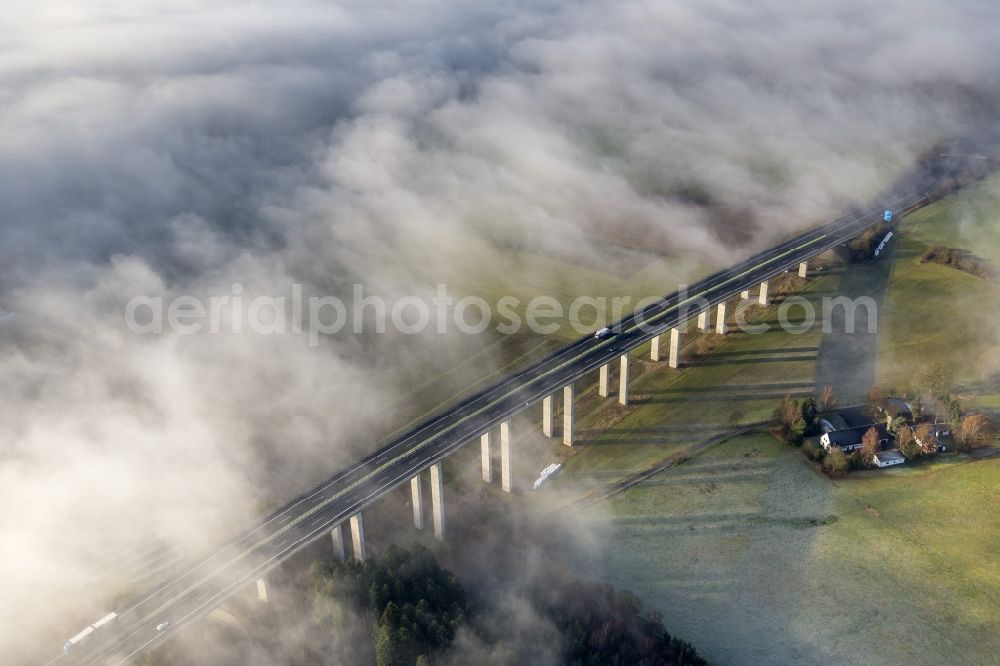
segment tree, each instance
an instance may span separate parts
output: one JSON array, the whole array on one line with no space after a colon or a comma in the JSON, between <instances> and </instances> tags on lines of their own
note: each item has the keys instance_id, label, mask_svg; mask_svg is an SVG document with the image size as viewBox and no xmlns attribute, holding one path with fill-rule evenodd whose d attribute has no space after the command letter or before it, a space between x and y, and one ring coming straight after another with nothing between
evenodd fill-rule
<instances>
[{"instance_id":1,"label":"tree","mask_svg":"<svg viewBox=\"0 0 1000 666\"><path fill-rule=\"evenodd\" d=\"M351 603L364 617L363 629L351 636L337 637L339 641L363 641L373 655L356 661L374 662L377 666L425 666L440 661L455 662L454 655L446 653L460 625L488 646L496 646L495 654L515 653L506 643L506 632L465 620L474 606L465 602L465 593L452 574L438 565L432 554L418 545L405 551L393 546L378 557L364 561L318 563L312 567L310 578L319 618L327 601ZM692 646L666 632L660 613L643 611L640 599L626 592L619 592L607 584L582 582L560 568L531 583L523 599L531 616L559 631L553 646L562 652L559 664L635 664L639 666L708 666ZM492 594L483 594L475 603L487 603Z\"/></svg>"},{"instance_id":2,"label":"tree","mask_svg":"<svg viewBox=\"0 0 1000 666\"><path fill-rule=\"evenodd\" d=\"M375 630L375 640L376 662L377 666L403 666L407 663L406 656L399 643L393 635L393 626L385 622L381 621L377 623Z\"/></svg>"},{"instance_id":3,"label":"tree","mask_svg":"<svg viewBox=\"0 0 1000 666\"><path fill-rule=\"evenodd\" d=\"M816 417L818 413L817 401L814 397L810 396L804 399L800 409L802 418L806 421L807 424L812 422Z\"/></svg>"},{"instance_id":4,"label":"tree","mask_svg":"<svg viewBox=\"0 0 1000 666\"><path fill-rule=\"evenodd\" d=\"M819 424L817 400L814 397L810 396L803 400L800 409L802 419L804 423L804 435L809 436L814 435L819 433Z\"/></svg>"},{"instance_id":5,"label":"tree","mask_svg":"<svg viewBox=\"0 0 1000 666\"><path fill-rule=\"evenodd\" d=\"M418 545L408 550L392 547L376 560L338 562L325 567L314 568L310 582L320 601L333 597L352 602L370 618L366 626L374 626L375 661L380 666L412 665L420 655L433 655L448 648L469 611L464 591L453 574L440 566L428 550Z\"/></svg>"},{"instance_id":6,"label":"tree","mask_svg":"<svg viewBox=\"0 0 1000 666\"><path fill-rule=\"evenodd\" d=\"M776 416L782 425L789 426L795 419L799 417L800 413L798 402L792 399L790 395L786 394L780 406L776 412Z\"/></svg>"},{"instance_id":7,"label":"tree","mask_svg":"<svg viewBox=\"0 0 1000 666\"><path fill-rule=\"evenodd\" d=\"M923 403L922 399L919 394L914 398L911 404L912 412L912 416L914 420L920 420L923 416Z\"/></svg>"},{"instance_id":8,"label":"tree","mask_svg":"<svg viewBox=\"0 0 1000 666\"><path fill-rule=\"evenodd\" d=\"M897 394L893 387L886 385L876 385L871 388L867 395L868 406L867 411L874 419L879 412L879 409L884 403L887 397Z\"/></svg>"},{"instance_id":9,"label":"tree","mask_svg":"<svg viewBox=\"0 0 1000 666\"><path fill-rule=\"evenodd\" d=\"M951 399L948 403L948 421L953 430L958 430L960 426L961 414L961 406L957 399Z\"/></svg>"},{"instance_id":10,"label":"tree","mask_svg":"<svg viewBox=\"0 0 1000 666\"><path fill-rule=\"evenodd\" d=\"M896 434L900 428L906 424L906 419L900 416L894 417L896 418L887 417L887 428L890 433Z\"/></svg>"},{"instance_id":11,"label":"tree","mask_svg":"<svg viewBox=\"0 0 1000 666\"><path fill-rule=\"evenodd\" d=\"M843 474L848 470L849 466L846 456L839 447L832 447L829 453L824 457L823 462L824 469L831 474Z\"/></svg>"},{"instance_id":12,"label":"tree","mask_svg":"<svg viewBox=\"0 0 1000 666\"><path fill-rule=\"evenodd\" d=\"M800 407L801 418L803 422L803 429L802 436L813 436L820 433L820 421L818 415L819 411L816 399L811 396L804 399ZM803 438L799 436L797 444L801 444Z\"/></svg>"},{"instance_id":13,"label":"tree","mask_svg":"<svg viewBox=\"0 0 1000 666\"><path fill-rule=\"evenodd\" d=\"M901 454L908 459L919 456L922 452L920 445L916 441L913 431L909 426L905 426L900 427L896 435L897 444Z\"/></svg>"},{"instance_id":14,"label":"tree","mask_svg":"<svg viewBox=\"0 0 1000 666\"><path fill-rule=\"evenodd\" d=\"M961 418L957 436L958 441L966 448L985 446L994 440L997 434L996 428L992 421L984 415L980 414L968 415Z\"/></svg>"},{"instance_id":15,"label":"tree","mask_svg":"<svg viewBox=\"0 0 1000 666\"><path fill-rule=\"evenodd\" d=\"M925 366L918 372L916 380L917 385L927 390L931 395L942 399L946 398L950 391L952 383L952 375L950 369L941 362L934 362Z\"/></svg>"},{"instance_id":16,"label":"tree","mask_svg":"<svg viewBox=\"0 0 1000 666\"><path fill-rule=\"evenodd\" d=\"M616 591L609 584L583 584L575 585L572 593L564 596L559 605L547 605L543 614L560 630L562 655L558 663L587 665L592 664L617 664L699 666L706 665L691 646L670 635L662 625L662 616L656 612L644 613L640 602L634 595Z\"/></svg>"},{"instance_id":17,"label":"tree","mask_svg":"<svg viewBox=\"0 0 1000 666\"><path fill-rule=\"evenodd\" d=\"M792 422L791 426L789 427L786 439L786 443L793 446L799 446L801 445L808 428L806 422L800 418Z\"/></svg>"},{"instance_id":18,"label":"tree","mask_svg":"<svg viewBox=\"0 0 1000 666\"><path fill-rule=\"evenodd\" d=\"M871 427L866 432L862 439L862 445L859 454L860 461L866 466L870 466L873 464L875 455L878 453L879 448L878 433L875 427Z\"/></svg>"},{"instance_id":19,"label":"tree","mask_svg":"<svg viewBox=\"0 0 1000 666\"><path fill-rule=\"evenodd\" d=\"M808 442L803 445L803 451L811 460L821 461L826 453L825 449L813 442Z\"/></svg>"},{"instance_id":20,"label":"tree","mask_svg":"<svg viewBox=\"0 0 1000 666\"><path fill-rule=\"evenodd\" d=\"M797 401L786 395L781 404L774 412L774 416L778 423L778 434L785 443L796 446L800 445L808 427L808 425L802 417L802 409Z\"/></svg>"},{"instance_id":21,"label":"tree","mask_svg":"<svg viewBox=\"0 0 1000 666\"><path fill-rule=\"evenodd\" d=\"M831 409L836 406L836 400L834 395L833 386L827 385L821 391L819 400L820 404L824 410Z\"/></svg>"},{"instance_id":22,"label":"tree","mask_svg":"<svg viewBox=\"0 0 1000 666\"><path fill-rule=\"evenodd\" d=\"M918 425L914 432L915 441L922 453L926 455L936 453L937 451L937 441L934 432L933 425L926 423Z\"/></svg>"}]
</instances>

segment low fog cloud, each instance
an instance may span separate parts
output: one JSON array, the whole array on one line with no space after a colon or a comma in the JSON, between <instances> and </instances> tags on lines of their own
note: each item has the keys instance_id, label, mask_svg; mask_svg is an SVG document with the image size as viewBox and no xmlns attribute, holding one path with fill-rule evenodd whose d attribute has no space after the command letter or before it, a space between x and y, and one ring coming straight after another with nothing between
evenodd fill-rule
<instances>
[{"instance_id":1,"label":"low fog cloud","mask_svg":"<svg viewBox=\"0 0 1000 666\"><path fill-rule=\"evenodd\" d=\"M874 194L933 143L993 117L1000 9L992 2L929 0L743 3L730 1L516 2L220 2L188 1L14 2L0 7L0 192L5 208L0 230L0 308L14 314L0 319L3 418L0 427L0 576L15 592L4 595L0 615L21 614L28 631L0 632L0 653L74 598L64 590L129 583L108 574L136 544L152 539L179 554L190 554L370 447L374 405L408 389L373 385L364 344L345 336L315 349L294 336L131 336L122 323L124 305L133 295L211 297L241 282L249 293L280 294L296 282L321 295L360 281L385 295L431 292L437 282L459 280L471 257L486 266L499 248L513 247L589 261L604 261L606 243L624 237L712 263L725 262ZM402 356L428 342L418 338L397 352Z\"/></svg>"}]
</instances>

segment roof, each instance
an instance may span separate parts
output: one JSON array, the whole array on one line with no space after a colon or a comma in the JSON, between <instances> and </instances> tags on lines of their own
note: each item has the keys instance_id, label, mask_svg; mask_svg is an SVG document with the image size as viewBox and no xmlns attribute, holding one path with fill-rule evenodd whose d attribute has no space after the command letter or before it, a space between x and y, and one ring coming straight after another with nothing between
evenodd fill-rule
<instances>
[{"instance_id":1,"label":"roof","mask_svg":"<svg viewBox=\"0 0 1000 666\"><path fill-rule=\"evenodd\" d=\"M866 432L871 428L875 428L880 439L887 439L889 435L886 424L882 423L872 424L841 430L839 430L828 433L830 444L839 446L850 445L855 445L861 442Z\"/></svg>"},{"instance_id":2,"label":"roof","mask_svg":"<svg viewBox=\"0 0 1000 666\"><path fill-rule=\"evenodd\" d=\"M875 458L881 462L898 461L905 461L905 457L897 450L893 449L891 450L880 451L875 454Z\"/></svg>"},{"instance_id":3,"label":"roof","mask_svg":"<svg viewBox=\"0 0 1000 666\"><path fill-rule=\"evenodd\" d=\"M890 397L883 400L879 406L887 415L894 418L900 416L908 420L912 419L912 407L905 401L899 398Z\"/></svg>"},{"instance_id":4,"label":"roof","mask_svg":"<svg viewBox=\"0 0 1000 666\"><path fill-rule=\"evenodd\" d=\"M839 413L832 413L822 417L821 421L825 432L830 432L838 430L846 429L851 427ZM830 427L826 427L827 424Z\"/></svg>"},{"instance_id":5,"label":"roof","mask_svg":"<svg viewBox=\"0 0 1000 666\"><path fill-rule=\"evenodd\" d=\"M846 429L871 424L873 419L869 411L869 406L865 405L858 405L854 406L846 406L838 407L830 413L837 415L844 422L840 429ZM828 415L824 414L828 419Z\"/></svg>"}]
</instances>

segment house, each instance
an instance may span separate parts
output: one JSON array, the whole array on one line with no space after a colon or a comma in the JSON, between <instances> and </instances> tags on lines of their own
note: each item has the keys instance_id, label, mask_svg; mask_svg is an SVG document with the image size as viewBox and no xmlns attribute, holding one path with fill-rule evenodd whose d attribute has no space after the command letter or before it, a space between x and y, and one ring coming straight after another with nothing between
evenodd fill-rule
<instances>
[{"instance_id":1,"label":"house","mask_svg":"<svg viewBox=\"0 0 1000 666\"><path fill-rule=\"evenodd\" d=\"M932 424L931 436L932 440L931 445L935 446L937 452L943 452L947 450L945 439L951 436L951 430L949 424L940 423ZM920 437L914 436L915 441L923 448L925 445Z\"/></svg>"},{"instance_id":2,"label":"house","mask_svg":"<svg viewBox=\"0 0 1000 666\"><path fill-rule=\"evenodd\" d=\"M932 423L933 433L934 437L940 440L944 437L948 437L952 434L951 432L950 425L946 423Z\"/></svg>"},{"instance_id":3,"label":"house","mask_svg":"<svg viewBox=\"0 0 1000 666\"><path fill-rule=\"evenodd\" d=\"M895 449L890 450L880 451L873 457L873 462L880 468L902 464L905 462L905 458Z\"/></svg>"},{"instance_id":4,"label":"house","mask_svg":"<svg viewBox=\"0 0 1000 666\"><path fill-rule=\"evenodd\" d=\"M878 438L879 447L887 446L891 437L886 424L879 423L866 425L824 433L820 438L820 442L824 449L829 450L833 447L837 447L846 453L861 449L864 434L871 428L875 428Z\"/></svg>"},{"instance_id":5,"label":"house","mask_svg":"<svg viewBox=\"0 0 1000 666\"><path fill-rule=\"evenodd\" d=\"M922 411L922 415L921 421L933 424L935 428L942 427L948 430L949 416L949 404L937 398L930 399L925 397Z\"/></svg>"}]
</instances>

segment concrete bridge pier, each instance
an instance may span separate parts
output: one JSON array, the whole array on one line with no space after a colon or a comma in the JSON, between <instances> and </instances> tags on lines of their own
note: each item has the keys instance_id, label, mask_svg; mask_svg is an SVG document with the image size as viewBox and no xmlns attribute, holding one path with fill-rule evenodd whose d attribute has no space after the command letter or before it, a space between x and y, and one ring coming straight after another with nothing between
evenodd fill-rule
<instances>
[{"instance_id":1,"label":"concrete bridge pier","mask_svg":"<svg viewBox=\"0 0 1000 666\"><path fill-rule=\"evenodd\" d=\"M353 551L355 559L363 562L366 558L366 549L364 533L363 518L362 513L359 512L351 516L349 520L352 538Z\"/></svg>"},{"instance_id":2,"label":"concrete bridge pier","mask_svg":"<svg viewBox=\"0 0 1000 666\"><path fill-rule=\"evenodd\" d=\"M618 399L620 404L624 406L628 405L629 364L629 352L625 352L620 358L619 391Z\"/></svg>"},{"instance_id":3,"label":"concrete bridge pier","mask_svg":"<svg viewBox=\"0 0 1000 666\"><path fill-rule=\"evenodd\" d=\"M599 395L602 397L609 397L609 364L603 364L599 370Z\"/></svg>"},{"instance_id":4,"label":"concrete bridge pier","mask_svg":"<svg viewBox=\"0 0 1000 666\"><path fill-rule=\"evenodd\" d=\"M512 488L511 477L511 421L508 419L500 423L500 442L501 464L501 486L504 491L510 493Z\"/></svg>"},{"instance_id":5,"label":"concrete bridge pier","mask_svg":"<svg viewBox=\"0 0 1000 666\"><path fill-rule=\"evenodd\" d=\"M716 333L719 334L727 334L726 313L726 301L718 303L717 310Z\"/></svg>"},{"instance_id":6,"label":"concrete bridge pier","mask_svg":"<svg viewBox=\"0 0 1000 666\"><path fill-rule=\"evenodd\" d=\"M567 446L573 446L574 424L574 413L573 409L574 397L574 386L572 383L564 387L563 392L563 444Z\"/></svg>"},{"instance_id":7,"label":"concrete bridge pier","mask_svg":"<svg viewBox=\"0 0 1000 666\"><path fill-rule=\"evenodd\" d=\"M342 529L342 525L340 523L331 529L331 536L334 558L339 561L343 561L346 559Z\"/></svg>"},{"instance_id":8,"label":"concrete bridge pier","mask_svg":"<svg viewBox=\"0 0 1000 666\"><path fill-rule=\"evenodd\" d=\"M421 530L424 528L424 521L423 500L422 487L419 473L411 479L411 500L413 515L414 525L416 529Z\"/></svg>"},{"instance_id":9,"label":"concrete bridge pier","mask_svg":"<svg viewBox=\"0 0 1000 666\"><path fill-rule=\"evenodd\" d=\"M807 278L808 266L808 261L804 261L799 263L798 270L798 276L803 278Z\"/></svg>"},{"instance_id":10,"label":"concrete bridge pier","mask_svg":"<svg viewBox=\"0 0 1000 666\"><path fill-rule=\"evenodd\" d=\"M542 403L543 409L542 430L545 437L553 437L554 425L554 414L553 395L544 396Z\"/></svg>"},{"instance_id":11,"label":"concrete bridge pier","mask_svg":"<svg viewBox=\"0 0 1000 666\"><path fill-rule=\"evenodd\" d=\"M768 290L769 284L767 279L760 284L760 288L759 297L758 301L760 305L768 305Z\"/></svg>"},{"instance_id":12,"label":"concrete bridge pier","mask_svg":"<svg viewBox=\"0 0 1000 666\"><path fill-rule=\"evenodd\" d=\"M680 339L680 330L677 326L670 330L670 343L668 361L670 367L675 369L679 367Z\"/></svg>"},{"instance_id":13,"label":"concrete bridge pier","mask_svg":"<svg viewBox=\"0 0 1000 666\"><path fill-rule=\"evenodd\" d=\"M742 290L740 296L741 300L746 300L750 299L750 291L748 290Z\"/></svg>"},{"instance_id":14,"label":"concrete bridge pier","mask_svg":"<svg viewBox=\"0 0 1000 666\"><path fill-rule=\"evenodd\" d=\"M705 310L699 313L697 321L697 326L699 330L705 331L709 330L709 310Z\"/></svg>"},{"instance_id":15,"label":"concrete bridge pier","mask_svg":"<svg viewBox=\"0 0 1000 666\"><path fill-rule=\"evenodd\" d=\"M440 541L444 541L445 525L444 500L444 493L442 463L439 461L430 467L431 494L432 504L432 517L434 533L435 537Z\"/></svg>"},{"instance_id":16,"label":"concrete bridge pier","mask_svg":"<svg viewBox=\"0 0 1000 666\"><path fill-rule=\"evenodd\" d=\"M262 577L256 580L257 586L258 599L264 603L269 603L270 599L270 589L266 578Z\"/></svg>"},{"instance_id":17,"label":"concrete bridge pier","mask_svg":"<svg viewBox=\"0 0 1000 666\"><path fill-rule=\"evenodd\" d=\"M660 340L661 336L657 335L652 338L651 343L651 348L650 357L651 361L658 362L660 359Z\"/></svg>"},{"instance_id":18,"label":"concrete bridge pier","mask_svg":"<svg viewBox=\"0 0 1000 666\"><path fill-rule=\"evenodd\" d=\"M492 461L492 433L488 431L480 435L481 445L482 477L484 482L488 483L492 483L493 474Z\"/></svg>"}]
</instances>

